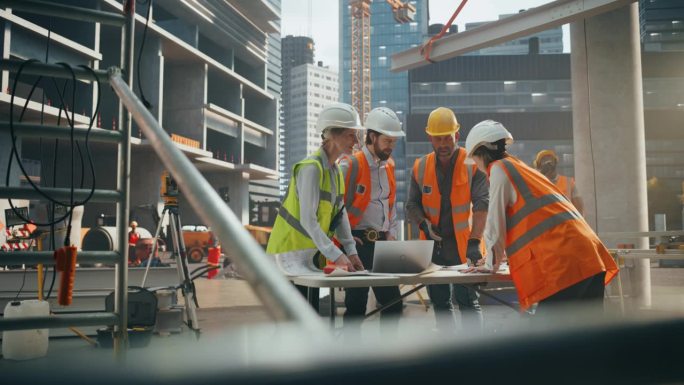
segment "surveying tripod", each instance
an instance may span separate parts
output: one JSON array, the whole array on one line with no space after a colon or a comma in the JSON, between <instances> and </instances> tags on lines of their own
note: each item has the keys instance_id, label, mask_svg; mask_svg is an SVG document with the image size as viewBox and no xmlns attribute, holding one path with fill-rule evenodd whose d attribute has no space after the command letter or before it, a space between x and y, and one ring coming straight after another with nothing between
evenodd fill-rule
<instances>
[{"instance_id":1,"label":"surveying tripod","mask_svg":"<svg viewBox=\"0 0 684 385\"><path fill-rule=\"evenodd\" d=\"M178 209L177 193L173 196L165 195L167 189L163 189L162 194L165 204L154 234L152 252L148 258L145 273L141 285L144 288L152 258L157 254L158 246L158 241L165 216L168 215L169 221L169 227L180 283L179 287L184 297L187 322L188 327L194 330L199 331L199 325L196 310L199 306L197 300L195 287L194 283L190 277L186 249L182 233L182 228L180 216Z\"/></svg>"}]
</instances>

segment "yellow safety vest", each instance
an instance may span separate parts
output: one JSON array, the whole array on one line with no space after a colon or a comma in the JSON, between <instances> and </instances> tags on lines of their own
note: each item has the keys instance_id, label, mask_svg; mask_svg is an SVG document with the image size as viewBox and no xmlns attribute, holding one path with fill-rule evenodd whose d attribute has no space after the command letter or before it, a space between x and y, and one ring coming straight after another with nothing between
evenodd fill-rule
<instances>
[{"instance_id":1,"label":"yellow safety vest","mask_svg":"<svg viewBox=\"0 0 684 385\"><path fill-rule=\"evenodd\" d=\"M316 248L314 243L300 222L300 203L296 191L296 177L302 166L312 164L317 166L319 170L319 184L320 194L317 212L318 223L323 232L332 238L330 227L332 219L343 207L342 202L345 191L345 187L338 165L338 171L336 181L336 195L335 202L332 201L332 174L324 163L319 150L307 158L294 165L287 192L281 206L267 245L267 253L276 254L299 250Z\"/></svg>"}]
</instances>

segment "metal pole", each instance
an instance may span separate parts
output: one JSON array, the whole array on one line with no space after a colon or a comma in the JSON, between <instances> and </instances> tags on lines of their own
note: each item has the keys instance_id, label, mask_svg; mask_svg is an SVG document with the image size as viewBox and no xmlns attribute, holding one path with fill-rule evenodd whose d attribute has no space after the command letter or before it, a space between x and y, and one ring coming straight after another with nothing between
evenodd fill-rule
<instances>
[{"instance_id":1,"label":"metal pole","mask_svg":"<svg viewBox=\"0 0 684 385\"><path fill-rule=\"evenodd\" d=\"M44 125L28 123L13 123L14 129L16 137L53 138L70 139L72 132L71 127L65 126ZM74 127L73 132L74 140L84 140L87 134L89 137L89 141L109 143L118 143L122 141L122 132L97 128L92 128L89 133L86 127ZM0 134L4 136L10 134L10 127L9 122L0 122Z\"/></svg>"},{"instance_id":2,"label":"metal pole","mask_svg":"<svg viewBox=\"0 0 684 385\"><path fill-rule=\"evenodd\" d=\"M72 72L60 65L37 62L30 63L32 64L27 64L22 71L22 74L58 78L72 80ZM101 82L108 82L106 71L101 70L93 70L96 76L95 78L92 72L77 66L73 66L72 69L77 79L91 81L97 80ZM2 59L0 62L0 69L16 73L24 61L25 60L9 59Z\"/></svg>"},{"instance_id":3,"label":"metal pole","mask_svg":"<svg viewBox=\"0 0 684 385\"><path fill-rule=\"evenodd\" d=\"M118 321L119 315L112 313L102 312L104 313L68 314L64 314L35 317L7 318L0 318L0 331L52 328L64 328L76 326L90 326L111 325Z\"/></svg>"},{"instance_id":4,"label":"metal pole","mask_svg":"<svg viewBox=\"0 0 684 385\"><path fill-rule=\"evenodd\" d=\"M127 235L129 215L130 195L130 154L131 150L130 139L132 123L131 114L124 110L123 103L119 102L119 127L124 139L118 146L118 180L117 187L122 195L122 200L117 206L117 222L119 237L119 249L121 258L116 267L115 304L115 311L119 316L119 321L115 329L114 340L115 354L122 359L127 347L127 323L128 309L127 302L128 294L127 290L128 272L128 242ZM124 0L124 10L126 23L122 31L122 67L127 75L126 84L133 85L133 62L135 15L135 0ZM123 80L119 75L119 79L123 84Z\"/></svg>"},{"instance_id":5,"label":"metal pole","mask_svg":"<svg viewBox=\"0 0 684 385\"><path fill-rule=\"evenodd\" d=\"M15 251L10 253L3 253L0 259L3 265L21 264L25 264L30 266L38 264L42 264L46 266L55 266L54 251ZM115 251L78 251L78 263L94 263L115 264L119 259L119 253Z\"/></svg>"},{"instance_id":6,"label":"metal pole","mask_svg":"<svg viewBox=\"0 0 684 385\"><path fill-rule=\"evenodd\" d=\"M32 0L0 0L0 8L7 7L17 11L21 11L31 13L82 21L96 22L116 26L123 26L125 22L124 17L119 14L81 7L58 4L52 2Z\"/></svg>"},{"instance_id":7,"label":"metal pole","mask_svg":"<svg viewBox=\"0 0 684 385\"><path fill-rule=\"evenodd\" d=\"M11 199L35 199L37 200L45 198L39 192L30 187L0 187L0 198ZM110 190L103 190L95 189L91 198L90 202L107 202L111 203L121 201L122 196L118 191ZM42 191L57 200L61 200L68 201L70 197L70 188L61 188L41 187ZM88 197L91 191L90 189L74 189L74 200L83 200Z\"/></svg>"},{"instance_id":8,"label":"metal pole","mask_svg":"<svg viewBox=\"0 0 684 385\"><path fill-rule=\"evenodd\" d=\"M180 186L189 202L203 220L210 225L222 243L232 250L243 275L270 312L276 319L297 320L315 335L329 336L329 331L321 320L293 286L278 270L271 257L265 254L263 250L249 234L212 186L206 181L187 157L178 149L164 130L122 79L118 69L112 68L110 72L110 84L127 109L132 112L134 118L162 162Z\"/></svg>"}]
</instances>

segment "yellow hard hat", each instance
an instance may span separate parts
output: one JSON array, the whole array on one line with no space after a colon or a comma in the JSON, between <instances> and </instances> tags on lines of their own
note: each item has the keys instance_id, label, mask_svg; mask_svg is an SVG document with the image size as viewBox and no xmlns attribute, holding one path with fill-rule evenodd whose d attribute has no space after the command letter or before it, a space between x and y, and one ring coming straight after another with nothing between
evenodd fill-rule
<instances>
[{"instance_id":1,"label":"yellow hard hat","mask_svg":"<svg viewBox=\"0 0 684 385\"><path fill-rule=\"evenodd\" d=\"M453 111L451 109L443 107L438 107L430 113L427 124L426 133L432 136L443 136L453 134L459 131L460 126Z\"/></svg>"},{"instance_id":2,"label":"yellow hard hat","mask_svg":"<svg viewBox=\"0 0 684 385\"><path fill-rule=\"evenodd\" d=\"M558 158L556 154L553 150L546 149L541 151L536 155L536 157L534 161L534 167L538 169L540 167L542 158L547 157L551 157L557 162L558 162Z\"/></svg>"}]
</instances>

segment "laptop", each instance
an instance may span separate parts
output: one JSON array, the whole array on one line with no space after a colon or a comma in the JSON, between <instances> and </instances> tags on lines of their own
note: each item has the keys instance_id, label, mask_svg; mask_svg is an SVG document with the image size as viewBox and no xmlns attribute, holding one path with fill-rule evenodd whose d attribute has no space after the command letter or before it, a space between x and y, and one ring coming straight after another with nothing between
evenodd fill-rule
<instances>
[{"instance_id":1,"label":"laptop","mask_svg":"<svg viewBox=\"0 0 684 385\"><path fill-rule=\"evenodd\" d=\"M417 274L422 272L430 266L434 244L434 240L411 240L409 241L379 241L375 243L374 258L372 270L373 273Z\"/></svg>"}]
</instances>

